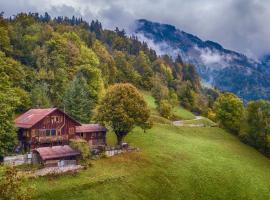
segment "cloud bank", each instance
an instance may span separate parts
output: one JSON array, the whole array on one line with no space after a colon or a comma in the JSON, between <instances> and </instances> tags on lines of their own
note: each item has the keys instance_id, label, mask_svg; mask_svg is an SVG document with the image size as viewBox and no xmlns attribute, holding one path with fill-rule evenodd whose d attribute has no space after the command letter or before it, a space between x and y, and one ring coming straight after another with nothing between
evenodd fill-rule
<instances>
[{"instance_id":1,"label":"cloud bank","mask_svg":"<svg viewBox=\"0 0 270 200\"><path fill-rule=\"evenodd\" d=\"M14 0L8 1L4 0L0 0L0 9L8 16L21 12L48 12L53 16L63 15L68 16L81 16L86 20L98 19L108 28L120 27L128 29L135 19L144 18L155 21L172 24L180 29L197 35L203 39L207 39L219 42L226 48L234 50L255 57L270 53L270 27L267 20L270 19L270 1L266 0L224 0L220 1L212 0L117 0L30 0Z\"/></svg>"}]
</instances>

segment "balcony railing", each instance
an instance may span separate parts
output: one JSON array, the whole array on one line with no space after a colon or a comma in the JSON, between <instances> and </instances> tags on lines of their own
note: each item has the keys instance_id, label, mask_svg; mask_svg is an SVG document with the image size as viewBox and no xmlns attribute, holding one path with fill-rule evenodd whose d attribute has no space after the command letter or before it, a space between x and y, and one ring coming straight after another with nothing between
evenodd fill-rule
<instances>
[{"instance_id":1,"label":"balcony railing","mask_svg":"<svg viewBox=\"0 0 270 200\"><path fill-rule=\"evenodd\" d=\"M33 140L36 142L41 143L48 143L59 142L68 141L69 138L68 135L61 135L59 136L47 136L37 137Z\"/></svg>"}]
</instances>

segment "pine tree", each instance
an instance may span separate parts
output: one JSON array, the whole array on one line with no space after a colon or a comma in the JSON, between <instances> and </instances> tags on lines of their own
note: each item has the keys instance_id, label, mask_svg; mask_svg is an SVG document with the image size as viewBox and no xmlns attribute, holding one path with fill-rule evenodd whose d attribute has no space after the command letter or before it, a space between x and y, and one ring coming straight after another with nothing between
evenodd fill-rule
<instances>
[{"instance_id":1,"label":"pine tree","mask_svg":"<svg viewBox=\"0 0 270 200\"><path fill-rule=\"evenodd\" d=\"M65 95L64 100L65 111L77 120L83 123L89 123L95 103L91 97L90 98L90 93L88 89L89 88L87 82L83 76L79 74L75 78L70 84Z\"/></svg>"}]
</instances>

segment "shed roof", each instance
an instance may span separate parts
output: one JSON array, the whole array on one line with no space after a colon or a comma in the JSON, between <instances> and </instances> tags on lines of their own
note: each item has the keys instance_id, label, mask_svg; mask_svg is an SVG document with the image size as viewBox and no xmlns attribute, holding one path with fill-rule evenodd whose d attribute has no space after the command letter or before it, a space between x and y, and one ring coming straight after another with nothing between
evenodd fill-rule
<instances>
[{"instance_id":1,"label":"shed roof","mask_svg":"<svg viewBox=\"0 0 270 200\"><path fill-rule=\"evenodd\" d=\"M65 146L60 146L44 147L38 148L33 150L33 152L38 152L42 160L47 160L58 159L72 156L76 156L80 155L80 153L71 148L69 145L63 145Z\"/></svg>"},{"instance_id":2,"label":"shed roof","mask_svg":"<svg viewBox=\"0 0 270 200\"><path fill-rule=\"evenodd\" d=\"M83 124L80 126L76 126L76 133L89 132L105 132L106 130L106 128L98 124Z\"/></svg>"},{"instance_id":3,"label":"shed roof","mask_svg":"<svg viewBox=\"0 0 270 200\"><path fill-rule=\"evenodd\" d=\"M19 116L15 119L15 126L19 128L30 128L40 121L48 115L57 110L62 111L57 108L48 108L44 109L31 109ZM65 113L63 112L66 115L71 119L74 121L76 121L73 119ZM80 124L79 122L76 123Z\"/></svg>"}]
</instances>

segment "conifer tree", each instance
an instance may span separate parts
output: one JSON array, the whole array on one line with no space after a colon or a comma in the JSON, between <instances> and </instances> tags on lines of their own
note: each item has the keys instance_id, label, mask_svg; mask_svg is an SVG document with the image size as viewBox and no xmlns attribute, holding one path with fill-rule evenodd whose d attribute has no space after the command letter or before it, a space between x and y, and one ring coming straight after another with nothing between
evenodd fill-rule
<instances>
[{"instance_id":1,"label":"conifer tree","mask_svg":"<svg viewBox=\"0 0 270 200\"><path fill-rule=\"evenodd\" d=\"M94 103L93 99L91 99L89 89L88 91L88 86L87 82L84 77L80 74L75 77L75 78L70 84L66 92L64 99L64 104L65 110L66 112L77 120L83 123L89 123L92 114L92 110L95 104Z\"/></svg>"}]
</instances>

